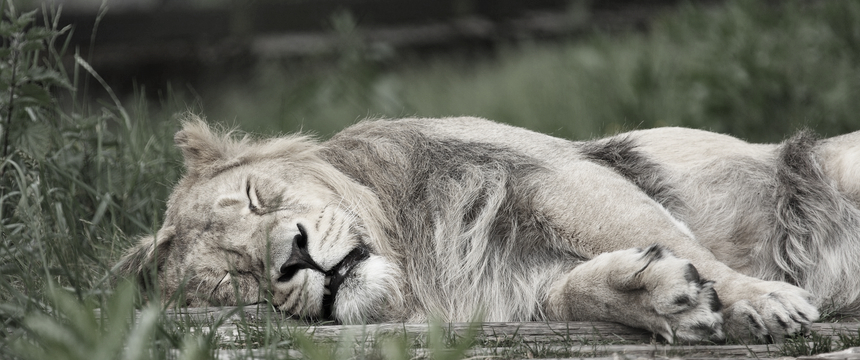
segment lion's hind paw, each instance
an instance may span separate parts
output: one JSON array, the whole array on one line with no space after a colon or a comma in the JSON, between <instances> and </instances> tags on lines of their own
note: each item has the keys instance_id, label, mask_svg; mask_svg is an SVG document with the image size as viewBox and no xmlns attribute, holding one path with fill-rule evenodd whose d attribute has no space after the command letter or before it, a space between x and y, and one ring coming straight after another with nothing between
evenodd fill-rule
<instances>
[{"instance_id":1,"label":"lion's hind paw","mask_svg":"<svg viewBox=\"0 0 860 360\"><path fill-rule=\"evenodd\" d=\"M726 329L733 338L744 339L751 338L761 341L779 341L785 336L807 331L810 325L819 318L819 313L816 307L811 304L809 294L803 290L787 284L772 282L766 282L771 286L781 287L781 289L773 291L749 300L737 301L725 310L726 322Z\"/></svg>"}]
</instances>

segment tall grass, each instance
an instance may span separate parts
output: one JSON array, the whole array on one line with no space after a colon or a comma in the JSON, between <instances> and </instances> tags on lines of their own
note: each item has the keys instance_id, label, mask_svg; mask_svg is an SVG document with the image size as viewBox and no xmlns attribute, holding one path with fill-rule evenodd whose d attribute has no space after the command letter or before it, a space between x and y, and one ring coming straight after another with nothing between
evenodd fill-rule
<instances>
[{"instance_id":1,"label":"tall grass","mask_svg":"<svg viewBox=\"0 0 860 360\"><path fill-rule=\"evenodd\" d=\"M93 106L80 86L90 75L86 61L75 54L76 65L68 69L62 65L70 50L64 40L73 29L56 27L60 11L52 7L20 14L8 0L0 4L2 41L0 73L0 117L2 121L2 157L0 164L0 315L4 331L0 332L0 357L9 358L28 342L55 339L42 344L49 347L64 337L58 324L71 324L73 330L65 334L85 335L91 329L80 323L81 311L67 310L74 306L105 307L106 295L112 291L110 269L121 251L127 247L133 235L148 232L158 225L170 183L179 175L171 145L172 131L164 126L148 127L147 122L133 120L121 104ZM124 316L115 325L124 328L128 319ZM45 27L34 25L38 16L42 16ZM87 342L72 343L87 348Z\"/></svg>"},{"instance_id":2,"label":"tall grass","mask_svg":"<svg viewBox=\"0 0 860 360\"><path fill-rule=\"evenodd\" d=\"M716 8L684 7L656 21L648 34L595 34L561 44L524 43L500 45L498 51L478 60L452 55L428 59L382 51L359 40L360 26L346 16L337 21L345 45L333 64L319 67L312 59L303 64L261 63L253 79L204 95L202 102L207 117L258 132L283 132L304 129L326 135L365 117L478 115L570 138L587 138L625 129L666 125L683 125L726 132L757 141L778 141L797 128L807 126L827 135L857 130L860 107L860 5L856 2L790 2L776 6L755 2L732 2ZM167 319L162 308L142 305L133 286L112 284L111 267L120 254L138 236L158 229L168 191L181 172L171 136L178 125L170 114L184 107L182 99L155 105L138 98L124 103L116 96L95 102L87 93L87 86L99 86L97 71L63 41L74 28L56 28L59 11L49 8L27 13L16 11L8 0L0 0L2 47L0 51L0 233L0 358L96 359L101 358L206 358L223 349L242 350L261 358L305 357L313 359L352 357L398 359L417 357L412 341L381 341L362 351L347 342L322 346L297 336L277 322L243 323L242 341L225 341L196 323ZM473 340L442 341L432 337L427 358L452 359L465 357ZM131 307L144 308L138 320L131 321ZM64 57L76 59L71 67L62 66ZM49 27L33 26L39 15Z\"/></svg>"}]
</instances>

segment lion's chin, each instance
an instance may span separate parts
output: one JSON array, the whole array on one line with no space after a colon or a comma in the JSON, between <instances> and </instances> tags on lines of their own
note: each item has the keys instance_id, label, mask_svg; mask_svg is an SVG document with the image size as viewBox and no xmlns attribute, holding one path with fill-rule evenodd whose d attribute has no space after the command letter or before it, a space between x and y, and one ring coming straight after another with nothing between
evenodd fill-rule
<instances>
[{"instance_id":1,"label":"lion's chin","mask_svg":"<svg viewBox=\"0 0 860 360\"><path fill-rule=\"evenodd\" d=\"M375 321L380 321L390 317L393 309L399 309L402 305L402 297L399 283L397 279L401 279L400 270L385 258L374 255L369 255L365 259L354 264L351 270L343 280L333 299L331 311L332 318L344 324L360 324Z\"/></svg>"},{"instance_id":2,"label":"lion's chin","mask_svg":"<svg viewBox=\"0 0 860 360\"><path fill-rule=\"evenodd\" d=\"M273 282L274 292L271 300L277 309L282 312L298 318L309 320L325 320L322 316L322 306L325 290L324 282L326 276L321 272L309 269L303 269L298 272L290 282Z\"/></svg>"},{"instance_id":3,"label":"lion's chin","mask_svg":"<svg viewBox=\"0 0 860 360\"><path fill-rule=\"evenodd\" d=\"M279 310L289 313L307 321L334 321L344 324L359 324L395 318L401 311L403 300L400 287L401 271L393 263L378 255L371 255L366 249L356 248L337 265L325 273L305 268L299 272L300 276L287 284L283 284L281 295L273 298Z\"/></svg>"},{"instance_id":4,"label":"lion's chin","mask_svg":"<svg viewBox=\"0 0 860 360\"><path fill-rule=\"evenodd\" d=\"M358 246L349 253L337 264L325 273L325 289L322 304L323 317L331 319L332 315L332 311L337 299L340 289L353 273L355 269L360 267L360 265L370 257L370 253L366 246Z\"/></svg>"}]
</instances>

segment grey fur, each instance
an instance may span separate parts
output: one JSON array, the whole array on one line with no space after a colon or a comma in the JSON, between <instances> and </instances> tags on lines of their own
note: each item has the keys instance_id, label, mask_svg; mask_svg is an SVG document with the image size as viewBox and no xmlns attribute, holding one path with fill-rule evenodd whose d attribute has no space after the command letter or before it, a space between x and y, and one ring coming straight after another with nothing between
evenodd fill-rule
<instances>
[{"instance_id":1,"label":"grey fur","mask_svg":"<svg viewBox=\"0 0 860 360\"><path fill-rule=\"evenodd\" d=\"M432 139L408 124L390 123L383 127L360 124L343 132L328 142L321 156L338 169L379 194L386 213L394 216L391 221L395 226L391 235L403 262L409 290L406 294L407 305L419 318L427 314L443 315L446 320L466 319L481 311L487 319L524 321L547 319L538 305L545 299L534 297L547 291L550 282L557 274L573 268L583 258L567 249L556 246L558 234L548 221L532 211L535 188L545 170L539 160L489 144L451 139ZM402 161L391 162L392 153L403 157ZM545 267L538 269L527 265L541 263ZM494 304L487 308L481 304Z\"/></svg>"},{"instance_id":2,"label":"grey fur","mask_svg":"<svg viewBox=\"0 0 860 360\"><path fill-rule=\"evenodd\" d=\"M851 215L842 210L841 197L833 186L827 182L822 172L816 163L813 150L817 140L811 133L804 131L784 142L778 151L776 178L776 223L774 236L767 240L775 242L764 247L773 249L770 260L778 269L771 277L799 284L804 280L806 272L813 266L819 257L816 253L819 249L830 247L829 242L835 240L828 236L849 220Z\"/></svg>"},{"instance_id":3,"label":"grey fur","mask_svg":"<svg viewBox=\"0 0 860 360\"><path fill-rule=\"evenodd\" d=\"M638 145L633 138L624 135L601 140L580 143L582 153L587 159L611 168L627 179L635 184L650 197L659 203L677 216L684 213L684 205L675 192L674 188L669 184L665 175L658 164L653 162L645 156L637 149Z\"/></svg>"}]
</instances>

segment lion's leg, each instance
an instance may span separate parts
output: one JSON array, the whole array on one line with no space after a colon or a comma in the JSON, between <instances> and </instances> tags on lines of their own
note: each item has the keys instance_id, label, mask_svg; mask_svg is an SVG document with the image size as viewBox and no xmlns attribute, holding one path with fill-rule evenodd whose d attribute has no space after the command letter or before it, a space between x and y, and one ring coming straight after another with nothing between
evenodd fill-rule
<instances>
[{"instance_id":1,"label":"lion's leg","mask_svg":"<svg viewBox=\"0 0 860 360\"><path fill-rule=\"evenodd\" d=\"M611 321L646 329L659 334L669 341L723 340L721 305L710 281L701 280L696 269L689 261L677 258L664 248L656 245L645 249L633 249L604 253L580 265L554 284L549 293L547 307L550 317L559 320L586 320Z\"/></svg>"},{"instance_id":2,"label":"lion's leg","mask_svg":"<svg viewBox=\"0 0 860 360\"><path fill-rule=\"evenodd\" d=\"M670 249L676 256L691 261L703 278L714 281L714 287L725 307L726 327L734 337L751 334L758 338L795 333L818 318L818 310L811 304L812 298L807 291L783 282L764 281L740 274L721 262L705 247L696 241L692 233L679 221L637 187L608 169L593 165L577 163L564 179L544 188L546 192L539 197L543 211L567 232L569 249L588 258L595 258L601 254L638 247L643 249L656 243Z\"/></svg>"}]
</instances>

